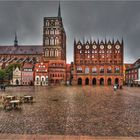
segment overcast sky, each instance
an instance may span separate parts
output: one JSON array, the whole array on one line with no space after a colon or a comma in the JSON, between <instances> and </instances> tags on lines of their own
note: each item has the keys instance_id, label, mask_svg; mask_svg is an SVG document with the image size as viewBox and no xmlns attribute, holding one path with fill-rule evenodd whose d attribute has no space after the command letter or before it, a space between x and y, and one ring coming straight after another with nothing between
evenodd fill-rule
<instances>
[{"instance_id":1,"label":"overcast sky","mask_svg":"<svg viewBox=\"0 0 140 140\"><path fill-rule=\"evenodd\" d=\"M61 1L61 13L67 37L67 62L71 62L73 59L73 48L74 36L77 40L85 38L90 40L91 36L93 40L102 39L106 39L104 38L117 40L117 39L121 40L123 36L125 49L124 56L124 62L133 62L140 57L140 1L131 2L129 1L114 1L116 2L107 1ZM43 18L49 16L57 16L59 1L39 1L41 2L33 1L19 1L5 2L0 1L0 45L13 45L14 36L15 30L18 35L19 44L27 44L42 45Z\"/></svg>"}]
</instances>

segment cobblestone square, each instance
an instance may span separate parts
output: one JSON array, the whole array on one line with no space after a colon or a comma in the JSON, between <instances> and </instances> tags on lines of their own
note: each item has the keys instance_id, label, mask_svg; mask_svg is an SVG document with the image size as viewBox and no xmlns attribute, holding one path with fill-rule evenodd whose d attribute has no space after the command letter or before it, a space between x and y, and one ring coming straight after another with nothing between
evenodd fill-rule
<instances>
[{"instance_id":1,"label":"cobblestone square","mask_svg":"<svg viewBox=\"0 0 140 140\"><path fill-rule=\"evenodd\" d=\"M136 87L125 87L121 90L113 91L113 87L103 86L96 86L98 87L90 86L57 86L53 87L11 87L7 88L5 92L0 91L0 95L16 95L20 96L25 95L32 95L34 98L34 104L29 104L25 103L21 105L21 111L14 110L8 111L4 111L1 104L0 113L0 133L21 134L37 134L60 135L81 135L104 136L140 136L140 88Z\"/></svg>"}]
</instances>

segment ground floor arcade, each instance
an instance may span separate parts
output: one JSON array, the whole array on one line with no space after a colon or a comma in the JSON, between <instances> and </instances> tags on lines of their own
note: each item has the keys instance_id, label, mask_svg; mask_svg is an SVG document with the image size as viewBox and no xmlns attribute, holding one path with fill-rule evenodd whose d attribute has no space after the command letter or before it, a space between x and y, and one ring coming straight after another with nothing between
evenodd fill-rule
<instances>
[{"instance_id":1,"label":"ground floor arcade","mask_svg":"<svg viewBox=\"0 0 140 140\"><path fill-rule=\"evenodd\" d=\"M123 81L122 77L78 77L76 81L76 84L79 85L112 85L117 84L122 85Z\"/></svg>"}]
</instances>

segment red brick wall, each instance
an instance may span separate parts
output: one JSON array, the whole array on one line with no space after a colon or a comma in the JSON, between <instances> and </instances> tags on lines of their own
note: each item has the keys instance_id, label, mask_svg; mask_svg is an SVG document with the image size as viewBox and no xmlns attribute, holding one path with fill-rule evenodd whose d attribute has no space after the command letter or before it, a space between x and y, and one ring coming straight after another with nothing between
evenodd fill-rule
<instances>
[{"instance_id":1,"label":"red brick wall","mask_svg":"<svg viewBox=\"0 0 140 140\"><path fill-rule=\"evenodd\" d=\"M122 85L123 83L123 41L120 43L119 41L113 42L115 41L109 42L102 42L104 41L98 42L91 42L81 43L80 41L76 43L76 40L74 43L74 73L73 78L74 76L73 83L74 84L78 84L78 78L81 78L82 80L82 85L89 84L87 85L91 85L93 84L92 81L94 77L96 80L96 85L99 85L103 82L99 82L102 77L104 81L104 85L106 85L110 84L110 82L108 82L108 78L112 79L111 80L111 85L113 85L115 82L116 84L115 79L118 78L118 84ZM97 71L96 73L92 73L92 68L93 68L96 67ZM110 67L111 69L111 73L108 73L106 69ZM104 72L102 73L100 73L100 68L104 68ZM78 73L77 68L79 68L83 71L80 73ZM86 74L85 68L89 68L89 72L87 73ZM119 72L115 72L115 68L119 68ZM85 82L86 78L88 78L87 82Z\"/></svg>"}]
</instances>

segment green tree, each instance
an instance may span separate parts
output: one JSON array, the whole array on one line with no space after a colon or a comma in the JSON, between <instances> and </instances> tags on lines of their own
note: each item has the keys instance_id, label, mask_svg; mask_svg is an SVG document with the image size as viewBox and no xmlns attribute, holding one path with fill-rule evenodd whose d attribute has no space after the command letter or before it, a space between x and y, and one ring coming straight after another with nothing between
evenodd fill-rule
<instances>
[{"instance_id":1,"label":"green tree","mask_svg":"<svg viewBox=\"0 0 140 140\"><path fill-rule=\"evenodd\" d=\"M8 80L12 80L13 74L13 70L17 67L19 67L19 69L21 65L17 63L13 63L15 64L11 64L7 66L5 70L6 72L6 79Z\"/></svg>"},{"instance_id":2,"label":"green tree","mask_svg":"<svg viewBox=\"0 0 140 140\"><path fill-rule=\"evenodd\" d=\"M6 74L5 70L0 69L0 84L3 84L6 77Z\"/></svg>"}]
</instances>

